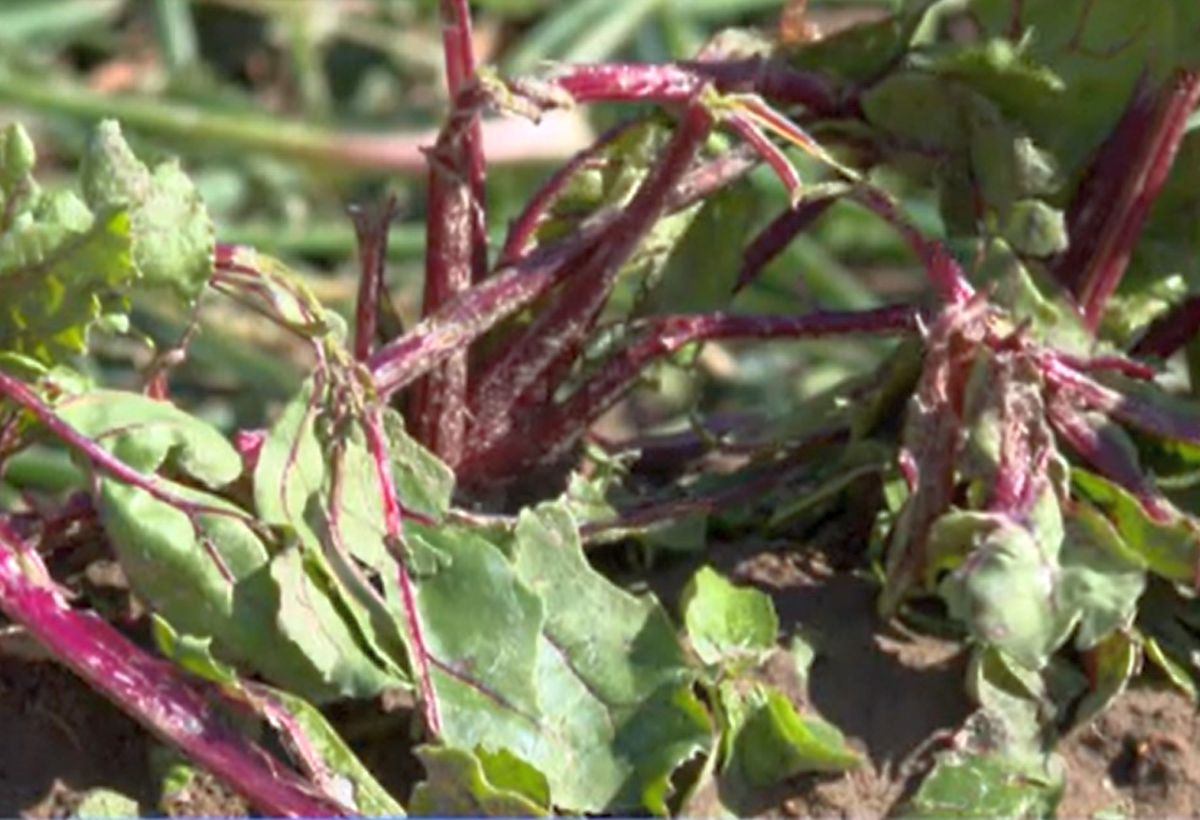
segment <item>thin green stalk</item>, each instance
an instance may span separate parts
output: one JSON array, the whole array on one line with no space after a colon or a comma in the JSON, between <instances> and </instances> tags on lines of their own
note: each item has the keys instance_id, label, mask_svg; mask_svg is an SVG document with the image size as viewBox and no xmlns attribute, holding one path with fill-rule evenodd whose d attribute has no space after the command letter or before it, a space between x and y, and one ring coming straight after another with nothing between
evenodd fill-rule
<instances>
[{"instance_id":1,"label":"thin green stalk","mask_svg":"<svg viewBox=\"0 0 1200 820\"><path fill-rule=\"evenodd\" d=\"M631 39L638 29L656 14L665 0L627 0L621 3L609 3L609 13L594 25L589 27L564 55L565 62L580 63L599 62L610 57Z\"/></svg>"},{"instance_id":2,"label":"thin green stalk","mask_svg":"<svg viewBox=\"0 0 1200 820\"><path fill-rule=\"evenodd\" d=\"M344 259L354 254L356 247L355 231L345 220L325 221L295 226L264 222L233 222L219 225L218 234L224 243L249 246L275 256ZM414 223L393 225L388 246L388 258L396 260L413 260L421 254L425 241L423 226Z\"/></svg>"},{"instance_id":3,"label":"thin green stalk","mask_svg":"<svg viewBox=\"0 0 1200 820\"><path fill-rule=\"evenodd\" d=\"M417 138L410 136L400 138L364 133L341 133L282 119L239 112L213 111L182 103L147 97L99 94L77 84L0 71L0 102L44 113L61 115L88 121L114 117L131 129L144 131L188 145L193 151L198 146L220 146L225 149L243 149L308 163L314 169L414 174L425 172L425 166Z\"/></svg>"},{"instance_id":4,"label":"thin green stalk","mask_svg":"<svg viewBox=\"0 0 1200 820\"><path fill-rule=\"evenodd\" d=\"M154 15L157 37L167 64L172 71L177 71L194 64L198 57L198 46L194 23L187 0L154 0Z\"/></svg>"}]
</instances>

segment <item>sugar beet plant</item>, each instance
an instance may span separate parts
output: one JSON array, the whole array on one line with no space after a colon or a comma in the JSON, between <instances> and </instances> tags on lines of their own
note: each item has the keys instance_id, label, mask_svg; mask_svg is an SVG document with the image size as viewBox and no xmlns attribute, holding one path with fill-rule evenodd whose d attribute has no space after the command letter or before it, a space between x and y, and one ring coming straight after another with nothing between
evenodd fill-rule
<instances>
[{"instance_id":1,"label":"sugar beet plant","mask_svg":"<svg viewBox=\"0 0 1200 820\"><path fill-rule=\"evenodd\" d=\"M800 772L840 772L860 763L837 730L797 704L764 670L783 659L801 688L813 652L798 638L782 649L770 599L702 569L685 589L677 625L653 598L626 593L588 565L584 541L648 538L686 517L715 530L772 529L802 538L813 523L869 498L876 526L851 546L879 581L881 617L940 621L970 648L967 687L979 707L936 758L910 800L913 812L1051 813L1064 784L1054 741L1104 708L1148 660L1194 696L1200 528L1195 512L1200 416L1185 394L1198 359L1200 256L1200 7L1189 0L904 1L893 15L825 38L797 24L796 3L778 32L729 32L688 63L558 65L534 77L506 78L474 65L467 3L441 2L451 111L429 157L425 290L421 322L389 336L383 271L390 207L356 213L362 276L351 322L328 310L278 261L215 238L200 198L177 164L143 165L111 121L96 127L74 191L40 188L31 140L15 125L0 137L0 460L36 445L67 448L85 477L66 495L12 494L0 521L0 608L62 662L152 731L270 814L685 812L699 793L718 793L732 811L754 790ZM791 241L833 208L872 214L898 232L928 277L925 299L855 312L676 314L657 296L665 268L717 201L761 164L779 179L790 205L751 237L736 219L716 239L744 259L729 281L748 288ZM269 428L226 435L171 401L170 370L187 346L158 355L140 391L106 389L76 368L92 335L130 333L130 298L148 293L185 302L232 299L311 349L313 372ZM655 364L719 339L796 339L865 335L889 336L870 378L844 380L800 409L801 424L745 420L623 446L588 431ZM492 111L536 118L554 107L631 103L641 108L553 174L491 249L479 118ZM321 714L323 704L409 692L416 751L427 773L410 795L387 794ZM124 631L71 599L48 572L45 555L85 539L109 549L149 612L149 630ZM900 193L935 191L941 220L923 232L904 213ZM712 452L737 456L714 474Z\"/></svg>"}]
</instances>

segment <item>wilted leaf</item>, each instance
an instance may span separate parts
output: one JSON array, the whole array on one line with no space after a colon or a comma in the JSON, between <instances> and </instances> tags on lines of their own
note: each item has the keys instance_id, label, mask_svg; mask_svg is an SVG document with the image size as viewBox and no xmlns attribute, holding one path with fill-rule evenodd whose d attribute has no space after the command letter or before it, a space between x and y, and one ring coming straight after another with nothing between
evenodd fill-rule
<instances>
[{"instance_id":1,"label":"wilted leaf","mask_svg":"<svg viewBox=\"0 0 1200 820\"><path fill-rule=\"evenodd\" d=\"M279 701L295 721L297 726L311 743L313 751L338 781L337 785L338 797L367 817L403 817L405 813L403 808L379 783L325 718L320 711L303 699L283 690L273 689L266 691L266 695Z\"/></svg>"},{"instance_id":2,"label":"wilted leaf","mask_svg":"<svg viewBox=\"0 0 1200 820\"><path fill-rule=\"evenodd\" d=\"M252 701L268 697L285 710L308 743L308 750L325 766L335 782L331 784L341 801L356 808L367 816L403 817L403 809L379 784L319 711L303 699L283 690L258 685L253 693L247 692L233 669L215 658L210 651L212 639L179 634L170 624L158 615L153 615L153 625L156 642L163 654L191 673L219 684L227 691Z\"/></svg>"},{"instance_id":3,"label":"wilted leaf","mask_svg":"<svg viewBox=\"0 0 1200 820\"><path fill-rule=\"evenodd\" d=\"M862 761L858 754L848 747L840 730L819 718L801 715L791 701L781 692L772 688L763 688L750 696L741 710L744 715L739 723L732 726L733 737L730 760L727 765L754 787L765 787L797 774L808 772L839 772L857 767ZM731 697L744 697L723 686L722 698L725 702Z\"/></svg>"},{"instance_id":4,"label":"wilted leaf","mask_svg":"<svg viewBox=\"0 0 1200 820\"><path fill-rule=\"evenodd\" d=\"M478 756L467 751L454 748L426 746L414 750L427 771L427 779L416 786L409 806L414 816L531 817L546 816L550 811L547 803L535 800L522 790L507 788L506 784L493 781L487 768ZM528 766L510 756L510 763Z\"/></svg>"},{"instance_id":5,"label":"wilted leaf","mask_svg":"<svg viewBox=\"0 0 1200 820\"><path fill-rule=\"evenodd\" d=\"M1107 708L1125 689L1130 681L1141 670L1142 650L1138 642L1123 632L1113 632L1089 651L1083 660L1091 681L1091 689L1080 703L1073 716L1074 725L1083 725Z\"/></svg>"}]
</instances>

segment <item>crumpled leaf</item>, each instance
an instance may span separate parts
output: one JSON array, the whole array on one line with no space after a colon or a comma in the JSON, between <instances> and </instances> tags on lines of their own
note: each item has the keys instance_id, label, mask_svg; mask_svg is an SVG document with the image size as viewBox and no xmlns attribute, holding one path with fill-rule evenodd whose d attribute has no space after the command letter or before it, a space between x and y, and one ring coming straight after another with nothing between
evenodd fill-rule
<instances>
[{"instance_id":1,"label":"crumpled leaf","mask_svg":"<svg viewBox=\"0 0 1200 820\"><path fill-rule=\"evenodd\" d=\"M1006 652L1027 668L1040 670L1074 630L1076 647L1088 650L1132 622L1145 582L1144 569L1130 560L1120 538L1105 519L1083 501L1066 519L1065 537L1038 540L1036 533L997 514L957 512L946 515L938 521L931 536L931 554L937 556L929 571L933 572L961 560L938 586L952 617L961 621L978 641Z\"/></svg>"},{"instance_id":2,"label":"crumpled leaf","mask_svg":"<svg viewBox=\"0 0 1200 820\"><path fill-rule=\"evenodd\" d=\"M34 209L20 214L0 237L0 285L6 294L5 321L0 324L0 348L24 354L49 365L86 349L87 329L114 306L111 293L130 284L137 275L131 257L132 230L128 213L118 211L94 219L84 206L69 193L50 198L40 198Z\"/></svg>"},{"instance_id":3,"label":"crumpled leaf","mask_svg":"<svg viewBox=\"0 0 1200 820\"><path fill-rule=\"evenodd\" d=\"M947 549L949 542L966 536L969 541L962 563L941 582L938 591L947 604L951 617L962 622L976 639L985 644L996 646L1032 669L1043 666L1052 652L1065 641L1067 625L1056 616L1054 567L1060 545L1038 541L1032 532L1000 515L977 513L948 514L939 520L931 537L931 543L940 551ZM961 527L968 532L950 534Z\"/></svg>"},{"instance_id":4,"label":"crumpled leaf","mask_svg":"<svg viewBox=\"0 0 1200 820\"><path fill-rule=\"evenodd\" d=\"M151 170L134 156L115 121L104 120L93 133L81 169L83 192L90 207L100 213L125 210L130 214L133 240L133 256L141 281L150 286L170 286L185 300L193 300L205 286L213 270L214 229L199 194L176 161L164 162Z\"/></svg>"},{"instance_id":5,"label":"crumpled leaf","mask_svg":"<svg viewBox=\"0 0 1200 820\"><path fill-rule=\"evenodd\" d=\"M709 567L703 567L692 578L682 595L681 607L689 640L700 659L709 664L739 657L757 658L774 648L779 625L773 604L767 595L752 588L735 586Z\"/></svg>"},{"instance_id":6,"label":"crumpled leaf","mask_svg":"<svg viewBox=\"0 0 1200 820\"><path fill-rule=\"evenodd\" d=\"M1062 248L1066 239L1061 212L1036 199L1054 192L1060 183L1056 159L1041 149L1019 123L1013 123L996 103L957 77L917 69L893 73L864 94L862 103L866 119L891 145L917 153L917 165L925 163L920 157L935 155L942 159L927 168L939 182L942 215L950 235L976 235L980 206L987 209L991 220L1018 250L1042 257Z\"/></svg>"},{"instance_id":7,"label":"crumpled leaf","mask_svg":"<svg viewBox=\"0 0 1200 820\"><path fill-rule=\"evenodd\" d=\"M547 816L549 791L544 779L531 767L509 754L495 755L480 750L478 754L456 748L425 746L414 750L427 771L427 779L416 786L409 806L414 816L531 817ZM536 798L526 791L532 785ZM519 780L515 783L511 777L515 774Z\"/></svg>"},{"instance_id":8,"label":"crumpled leaf","mask_svg":"<svg viewBox=\"0 0 1200 820\"><path fill-rule=\"evenodd\" d=\"M981 706L954 736L950 749L938 755L934 766L905 807L904 813L924 817L1007 817L1052 816L1063 791L1064 767L1061 759L1047 751L1052 740L1042 727L1042 716L1049 707L1049 694L1042 675L1014 664L994 648L975 652L968 671L969 689Z\"/></svg>"},{"instance_id":9,"label":"crumpled leaf","mask_svg":"<svg viewBox=\"0 0 1200 820\"><path fill-rule=\"evenodd\" d=\"M0 137L0 215L0 285L7 295L5 321L0 322L0 351L19 352L47 366L86 349L88 329L102 320L120 330L128 323L125 296L135 281L172 285L189 300L205 285L212 269L213 231L199 196L176 164L163 164L152 174L128 151L114 122L99 126L83 170L86 203L70 191L43 192L31 178L35 157L31 141L19 126L10 126Z\"/></svg>"}]
</instances>

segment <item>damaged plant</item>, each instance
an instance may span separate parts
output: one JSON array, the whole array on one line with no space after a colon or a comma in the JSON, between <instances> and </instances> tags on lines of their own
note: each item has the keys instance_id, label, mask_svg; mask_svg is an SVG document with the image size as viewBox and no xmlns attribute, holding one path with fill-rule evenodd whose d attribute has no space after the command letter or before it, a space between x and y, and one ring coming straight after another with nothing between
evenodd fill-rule
<instances>
[{"instance_id":1,"label":"damaged plant","mask_svg":"<svg viewBox=\"0 0 1200 820\"><path fill-rule=\"evenodd\" d=\"M877 573L884 618L936 620L971 646L968 687L978 706L911 797L916 813L1049 814L1063 789L1055 739L1099 713L1149 660L1194 695L1200 532L1194 488L1200 450L1200 413L1185 395L1196 360L1200 138L1200 11L1184 0L1130 6L1118 0L903 2L895 14L821 39L787 14L779 32L722 35L690 63L559 66L535 78L505 78L475 65L466 0L441 0L450 112L429 157L425 287L420 322L396 331L383 268L391 206L354 213L362 267L352 324L326 308L280 261L215 238L198 193L176 164L145 167L112 122L99 125L86 152L79 193L39 188L31 140L15 125L0 136L0 283L8 299L0 327L0 459L10 462L33 445L66 448L82 469L77 484L54 498L27 491L0 514L0 608L92 687L270 815L684 812L713 787L731 811L754 790L801 772L840 772L860 762L841 734L784 692L802 690L813 651L798 638L782 650L771 600L702 569L685 589L678 627L653 597L627 593L588 564L584 542L657 538L684 519L716 531L765 528L800 538L859 498L872 499L873 536L855 544L859 562ZM740 221L718 239L743 260L721 286L746 292L793 240L835 210L871 215L894 230L926 276L925 299L857 310L770 316L725 309L680 314L663 298L687 243L720 222L705 218L763 165L788 202L761 225ZM315 366L269 429L224 433L171 401L170 374L190 339L156 357L139 392L95 385L75 366L93 334L130 333L130 299L150 291L187 303L228 299L301 342ZM781 419L696 420L685 433L620 442L594 433L595 422L664 362L686 369L706 342L883 336L873 373L841 381ZM495 111L536 118L559 106L639 102L646 110L570 160L536 192L491 260L480 118ZM409 795L389 795L337 734L318 707L407 692L426 777ZM102 543L147 609L151 649L71 600L46 567L68 531ZM934 189L941 221L925 231L905 213L904 196ZM940 37L950 14L970 22L969 37ZM765 672L783 658L795 680L783 688Z\"/></svg>"}]
</instances>

